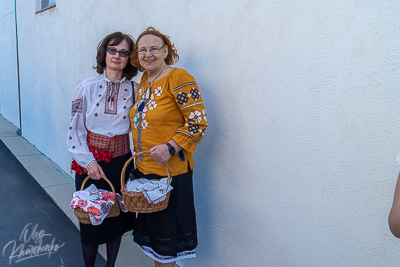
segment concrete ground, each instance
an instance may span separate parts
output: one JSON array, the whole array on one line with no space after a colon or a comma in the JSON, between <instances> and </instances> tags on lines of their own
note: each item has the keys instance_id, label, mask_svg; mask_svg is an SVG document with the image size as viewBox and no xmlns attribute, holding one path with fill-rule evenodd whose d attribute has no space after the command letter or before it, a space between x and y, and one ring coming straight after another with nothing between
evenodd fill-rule
<instances>
[{"instance_id":1,"label":"concrete ground","mask_svg":"<svg viewBox=\"0 0 400 267\"><path fill-rule=\"evenodd\" d=\"M81 249L79 245L80 241L79 232L72 222L69 219L58 207L46 193L43 189L33 178L4 144L0 139L0 174L2 185L0 188L0 192L3 202L0 206L0 212L2 215L0 222L1 235L0 246L2 252L0 260L0 266L28 266L32 267L53 266L84 266ZM105 260L98 254L96 261L96 266L101 267L105 267Z\"/></svg>"},{"instance_id":2,"label":"concrete ground","mask_svg":"<svg viewBox=\"0 0 400 267\"><path fill-rule=\"evenodd\" d=\"M7 162L7 157L13 162L14 166L7 175L1 172L0 177L3 182L2 194L9 192L20 194L26 198L19 200L15 199L5 207L0 208L2 218L0 225L1 234L0 251L2 252L0 266L70 266L76 267L84 266L83 261L77 265L82 256L78 228L78 221L69 206L74 190L74 179L62 170L24 138L16 134L17 128L0 115L0 139L5 146L2 150L0 143L0 150L5 151L2 160ZM23 233L30 233L36 233L37 237L45 234L54 237L56 241L65 242L64 246L49 256L40 256L17 262L13 261L9 265L10 248L15 240L16 246L21 245L18 241ZM137 266L154 266L153 261L142 253L138 247L133 243L131 233L126 233L123 237L121 247L116 266L120 267ZM16 179L13 185L4 186L4 180L11 175L33 177L34 180L28 178L22 181ZM22 207L29 207L30 203L32 207L38 206L37 210L32 209L35 215L27 216L20 214ZM36 191L17 191L21 183L28 183ZM101 245L98 252L106 259L105 245ZM48 203L44 207L40 206L40 201L44 202L51 199L55 205ZM105 266L104 261L98 256L98 266ZM46 259L57 259L55 263L47 264ZM185 261L178 262L179 267L185 267ZM22 172L12 174L12 169L18 169ZM70 265L68 258L74 258L74 264ZM62 262L64 255L68 255L66 262ZM38 261L41 265L33 265L34 260ZM38 221L40 216L46 219ZM50 222L44 227L44 221ZM22 168L18 164L22 165L26 171L21 170ZM12 160L14 155L17 162ZM65 235L64 228L68 228ZM10 241L12 244L5 247ZM7 152L5 147L12 153ZM38 224L35 231L36 222Z\"/></svg>"}]
</instances>

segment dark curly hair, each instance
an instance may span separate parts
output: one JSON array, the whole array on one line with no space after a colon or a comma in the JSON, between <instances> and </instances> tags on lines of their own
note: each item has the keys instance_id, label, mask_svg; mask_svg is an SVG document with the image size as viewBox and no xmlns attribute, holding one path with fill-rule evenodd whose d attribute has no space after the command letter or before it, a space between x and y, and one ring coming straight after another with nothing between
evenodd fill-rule
<instances>
[{"instance_id":1,"label":"dark curly hair","mask_svg":"<svg viewBox=\"0 0 400 267\"><path fill-rule=\"evenodd\" d=\"M168 54L166 58L165 57L165 62L167 65L171 65L179 61L179 56L176 49L173 44L170 40L169 36L163 34L159 31L153 27L150 26L138 36L135 47L133 53L131 53L130 58L130 62L131 64L139 69L139 71L144 71L138 60L137 44L142 37L146 35L153 35L159 37L168 48Z\"/></svg>"},{"instance_id":2,"label":"dark curly hair","mask_svg":"<svg viewBox=\"0 0 400 267\"><path fill-rule=\"evenodd\" d=\"M114 46L120 44L124 40L126 40L129 46L129 52L134 51L135 44L132 37L128 34L124 34L121 32L114 32L114 33L107 35L99 44L97 48L97 55L96 57L97 65L98 66L94 67L99 74L103 73L106 66L106 50L108 46ZM129 80L136 76L138 72L138 67L134 66L128 61L126 66L123 70L122 77L126 77Z\"/></svg>"}]
</instances>

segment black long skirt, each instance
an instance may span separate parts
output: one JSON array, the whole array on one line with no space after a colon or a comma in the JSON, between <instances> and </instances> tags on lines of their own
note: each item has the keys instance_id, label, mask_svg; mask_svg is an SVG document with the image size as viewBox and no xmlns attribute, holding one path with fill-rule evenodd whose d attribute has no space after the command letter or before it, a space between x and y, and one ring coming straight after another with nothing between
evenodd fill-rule
<instances>
[{"instance_id":1,"label":"black long skirt","mask_svg":"<svg viewBox=\"0 0 400 267\"><path fill-rule=\"evenodd\" d=\"M139 246L146 255L159 262L163 263L167 263L186 258L196 257L195 250L198 244L197 235L196 218L194 202L192 170L187 171L189 172L173 177L171 184L173 188L170 194L168 206L165 210L152 213L139 213L136 222L133 233L134 237L133 239ZM135 178L159 179L163 177L155 175L144 175L135 169Z\"/></svg>"},{"instance_id":2,"label":"black long skirt","mask_svg":"<svg viewBox=\"0 0 400 267\"><path fill-rule=\"evenodd\" d=\"M80 223L80 235L82 244L89 246L93 246L103 244L109 242L118 238L128 231L132 230L136 219L136 214L129 212L126 213L121 211L119 216L110 218L105 218L101 225L94 226L90 224L84 224ZM117 193L121 194L120 190L121 188L121 172L125 163L132 155L130 152L124 155L114 158L109 162L100 161L98 162L107 177L113 185ZM109 184L103 179L98 180L90 179L85 183L84 188L85 188L93 184L99 189L111 190ZM75 184L76 190L80 190L83 181L87 176L87 174L81 175L75 174ZM129 174L129 170L126 173L126 180ZM127 169L128 170L133 169L129 165Z\"/></svg>"}]
</instances>

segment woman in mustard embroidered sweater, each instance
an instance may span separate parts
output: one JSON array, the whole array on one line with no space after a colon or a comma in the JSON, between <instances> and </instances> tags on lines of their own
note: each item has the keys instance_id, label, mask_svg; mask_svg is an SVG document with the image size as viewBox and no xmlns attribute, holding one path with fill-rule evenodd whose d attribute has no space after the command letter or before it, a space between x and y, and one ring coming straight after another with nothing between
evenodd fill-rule
<instances>
[{"instance_id":1,"label":"woman in mustard embroidered sweater","mask_svg":"<svg viewBox=\"0 0 400 267\"><path fill-rule=\"evenodd\" d=\"M170 66L178 61L179 57L175 48L168 37L152 27L149 27L137 37L136 49L131 56L131 64L137 67L144 72L138 88L138 97L130 112L132 134L135 151L150 151L150 157L147 155L136 159L135 178L159 179L167 176L164 163L168 162L171 172L173 189L171 192L168 207L164 210L158 212L138 215L134 232L134 241L139 245L143 252L155 261L155 266L175 266L175 262L180 259L195 257L195 249L197 245L197 233L192 181L194 164L193 155L196 151L195 147L202 139L208 124L204 104L197 84L193 76L183 69Z\"/></svg>"}]
</instances>

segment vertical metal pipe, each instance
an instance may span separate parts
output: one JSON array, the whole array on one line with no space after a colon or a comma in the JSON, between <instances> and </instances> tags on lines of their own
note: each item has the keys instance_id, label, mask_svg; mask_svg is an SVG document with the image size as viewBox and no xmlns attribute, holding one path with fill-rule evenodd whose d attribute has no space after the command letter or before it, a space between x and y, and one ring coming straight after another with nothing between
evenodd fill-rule
<instances>
[{"instance_id":1,"label":"vertical metal pipe","mask_svg":"<svg viewBox=\"0 0 400 267\"><path fill-rule=\"evenodd\" d=\"M20 135L22 134L22 125L21 106L21 100L20 83L19 64L18 40L18 36L17 17L17 10L16 1L18 0L14 0L14 5L15 11L14 9L15 18L15 22L16 40L16 48L17 72L18 90L19 111L19 120L20 126L18 130L17 129L17 134Z\"/></svg>"}]
</instances>

